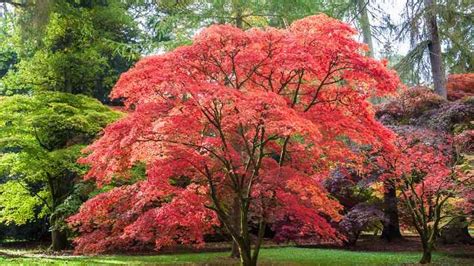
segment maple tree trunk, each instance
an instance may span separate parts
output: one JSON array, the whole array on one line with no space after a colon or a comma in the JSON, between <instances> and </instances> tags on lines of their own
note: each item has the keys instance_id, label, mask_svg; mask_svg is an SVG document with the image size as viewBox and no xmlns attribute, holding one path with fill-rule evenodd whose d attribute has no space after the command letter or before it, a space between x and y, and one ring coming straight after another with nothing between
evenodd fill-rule
<instances>
[{"instance_id":1,"label":"maple tree trunk","mask_svg":"<svg viewBox=\"0 0 474 266\"><path fill-rule=\"evenodd\" d=\"M238 201L240 209L240 229L239 227L242 241L239 244L240 255L242 264L246 266L256 265L256 261L253 265L252 254L251 241L250 234L248 226L248 210L245 209L243 202L240 200Z\"/></svg>"},{"instance_id":2,"label":"maple tree trunk","mask_svg":"<svg viewBox=\"0 0 474 266\"><path fill-rule=\"evenodd\" d=\"M240 230L240 208L238 199L236 198L233 203L232 208L232 219L234 223L234 227L238 230ZM233 240L232 243L231 255L229 256L232 258L240 258L240 255L239 246L237 242Z\"/></svg>"},{"instance_id":3,"label":"maple tree trunk","mask_svg":"<svg viewBox=\"0 0 474 266\"><path fill-rule=\"evenodd\" d=\"M444 98L447 98L447 92L445 86L445 78L442 60L441 47L441 43L440 41L438 27L436 19L436 14L433 9L436 3L432 0L424 0L425 8L428 10L425 15L426 24L430 42L428 45L429 54L431 66L431 70L433 79L434 87L435 92Z\"/></svg>"},{"instance_id":4,"label":"maple tree trunk","mask_svg":"<svg viewBox=\"0 0 474 266\"><path fill-rule=\"evenodd\" d=\"M238 244L236 241L232 241L232 244L230 257L233 258L240 258L240 253L239 249Z\"/></svg>"},{"instance_id":5,"label":"maple tree trunk","mask_svg":"<svg viewBox=\"0 0 474 266\"><path fill-rule=\"evenodd\" d=\"M398 206L398 200L396 194L396 188L392 186L388 181L385 185L386 189L384 193L384 212L388 221L384 223L383 230L380 238L390 241L397 239L401 239L402 237L400 230L399 223Z\"/></svg>"},{"instance_id":6,"label":"maple tree trunk","mask_svg":"<svg viewBox=\"0 0 474 266\"><path fill-rule=\"evenodd\" d=\"M254 263L251 256L251 249L250 247L246 247L240 250L240 254L242 265L247 266L255 266L256 264L256 260L255 263Z\"/></svg>"},{"instance_id":7,"label":"maple tree trunk","mask_svg":"<svg viewBox=\"0 0 474 266\"><path fill-rule=\"evenodd\" d=\"M419 263L422 264L426 264L431 263L432 253L432 244L428 243L428 241L427 240L423 240L423 237L422 237L423 253L422 257Z\"/></svg>"},{"instance_id":8,"label":"maple tree trunk","mask_svg":"<svg viewBox=\"0 0 474 266\"><path fill-rule=\"evenodd\" d=\"M266 226L264 220L260 221L258 231L257 238L253 250L252 249L252 242L251 235L249 230L248 221L248 208L241 198L240 198L235 201L238 202L240 223L238 235L234 235L234 241L238 243L240 257L242 265L249 266L256 266L258 258L260 248L263 241L264 234Z\"/></svg>"},{"instance_id":9,"label":"maple tree trunk","mask_svg":"<svg viewBox=\"0 0 474 266\"><path fill-rule=\"evenodd\" d=\"M240 254L241 264L245 266L255 266L257 265L258 257L259 252L262 238L260 237L263 237L263 233L261 234L259 230L259 237L253 251L253 257L252 254L252 249L250 236L249 234L245 235L242 235L242 241L239 242L239 250Z\"/></svg>"},{"instance_id":10,"label":"maple tree trunk","mask_svg":"<svg viewBox=\"0 0 474 266\"><path fill-rule=\"evenodd\" d=\"M431 263L431 259L432 255L431 256L431 251L426 250L426 252L424 249L422 259L420 260L420 264L426 264Z\"/></svg>"}]
</instances>

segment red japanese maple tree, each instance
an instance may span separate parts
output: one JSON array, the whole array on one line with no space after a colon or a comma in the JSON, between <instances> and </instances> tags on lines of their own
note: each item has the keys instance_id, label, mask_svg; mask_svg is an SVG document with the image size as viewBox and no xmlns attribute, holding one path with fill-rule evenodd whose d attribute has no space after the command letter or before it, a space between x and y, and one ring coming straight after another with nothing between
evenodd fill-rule
<instances>
[{"instance_id":1,"label":"red japanese maple tree","mask_svg":"<svg viewBox=\"0 0 474 266\"><path fill-rule=\"evenodd\" d=\"M469 208L472 200L472 190L474 180L456 167L456 162L453 141L452 137L443 133L421 128L409 126L403 126L396 129L398 136L395 142L398 148L388 152L384 152L378 158L378 165L385 171L381 179L388 178L401 194L401 199L405 203L412 220L412 224L420 236L423 249L423 255L419 263L431 263L431 254L442 227L453 217L453 213L447 213L448 199L458 198L457 214L461 213Z\"/></svg>"},{"instance_id":2,"label":"red japanese maple tree","mask_svg":"<svg viewBox=\"0 0 474 266\"><path fill-rule=\"evenodd\" d=\"M242 264L255 266L266 226L271 226L279 239L296 239L307 236L323 239L337 239L337 233L329 223L340 219L338 202L330 198L321 183L331 169L339 164L358 164L360 157L353 144L369 144L377 148L391 149L390 141L391 133L375 120L368 97L394 92L399 81L394 72L386 68L386 63L364 56L367 47L353 39L355 32L350 26L324 15L316 15L295 22L286 30L269 28L244 31L228 25L211 26L197 35L192 45L179 48L169 53L144 58L132 69L122 75L111 94L112 98L124 98L126 107L132 111L123 119L107 127L103 136L86 150L91 153L81 161L92 166L85 178L96 180L98 184L105 184L114 178L126 178L131 167L138 162L146 164L147 179L141 189L152 186L163 196L160 205L145 211L132 223L123 229L124 236L136 239L155 239L157 247L176 244L201 244L205 233L218 223L225 228L239 246ZM82 233L77 242L94 232L88 221L90 206L110 204L110 200L100 202L100 196L87 203L71 221ZM233 215L232 206L237 205L239 216ZM186 180L185 185L176 185L177 179ZM251 228L257 231L256 237L252 237Z\"/></svg>"}]
</instances>

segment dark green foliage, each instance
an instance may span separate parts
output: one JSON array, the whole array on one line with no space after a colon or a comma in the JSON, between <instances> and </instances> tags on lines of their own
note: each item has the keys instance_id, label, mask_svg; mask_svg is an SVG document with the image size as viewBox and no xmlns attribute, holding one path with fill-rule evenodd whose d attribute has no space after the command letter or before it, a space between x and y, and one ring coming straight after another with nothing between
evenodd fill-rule
<instances>
[{"instance_id":1,"label":"dark green foliage","mask_svg":"<svg viewBox=\"0 0 474 266\"><path fill-rule=\"evenodd\" d=\"M442 60L446 73L468 73L473 71L474 57L472 52L474 35L472 26L473 20L473 3L469 0L435 0L432 5L426 6L423 0L407 0L402 15L404 20L398 25L396 38L403 41L409 40L411 45L411 51L394 67L399 71L401 75L407 78L407 82L412 85L417 85L430 78L431 74L429 70L430 63L428 49L431 41L426 28L425 16L429 13L435 14L438 25L438 33L443 49Z\"/></svg>"},{"instance_id":2,"label":"dark green foliage","mask_svg":"<svg viewBox=\"0 0 474 266\"><path fill-rule=\"evenodd\" d=\"M46 18L42 23L35 23L39 16L37 12L39 3L32 6L15 10L17 27L12 37L2 42L9 42L14 48L19 57L19 63L11 67L9 72L0 83L4 83L0 87L2 95L18 92L45 90L87 94L105 102L109 92L120 73L128 69L139 56L139 50L133 45L139 32L136 22L127 11L127 7L119 0L109 1L105 4L95 3L98 1L78 1L57 0L51 1L42 9ZM24 30L33 28L34 32Z\"/></svg>"},{"instance_id":3,"label":"dark green foliage","mask_svg":"<svg viewBox=\"0 0 474 266\"><path fill-rule=\"evenodd\" d=\"M294 1L280 0L265 1L257 0L194 0L176 1L172 0L156 1L141 1L127 0L133 11L141 19L149 34L147 38L147 48L152 52L158 48L173 49L181 45L190 43L190 39L196 31L212 24L219 24L228 23L244 29L269 26L283 28L287 27L295 20L322 12L337 18L341 18L346 14L351 2L347 0L298 0Z\"/></svg>"}]
</instances>

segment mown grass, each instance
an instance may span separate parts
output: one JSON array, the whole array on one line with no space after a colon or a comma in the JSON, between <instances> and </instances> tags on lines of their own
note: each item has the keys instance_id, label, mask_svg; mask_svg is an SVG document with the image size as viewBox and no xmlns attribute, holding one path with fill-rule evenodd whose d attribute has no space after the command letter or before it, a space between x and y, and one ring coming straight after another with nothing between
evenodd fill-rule
<instances>
[{"instance_id":1,"label":"mown grass","mask_svg":"<svg viewBox=\"0 0 474 266\"><path fill-rule=\"evenodd\" d=\"M371 252L351 251L332 249L299 248L293 247L286 247L284 248L273 248L263 249L261 253L260 260L260 265L399 265L417 263L421 255L419 252ZM211 252L145 256L124 255L94 256L70 256L40 257L33 255L24 254L14 258L1 255L2 251L0 250L0 264L25 265L118 265L122 264L131 265L135 264L148 265L235 265L239 262L228 258L228 252ZM443 253L435 253L433 259L434 263L440 265L474 265L474 260L470 254L464 254L450 255Z\"/></svg>"}]
</instances>

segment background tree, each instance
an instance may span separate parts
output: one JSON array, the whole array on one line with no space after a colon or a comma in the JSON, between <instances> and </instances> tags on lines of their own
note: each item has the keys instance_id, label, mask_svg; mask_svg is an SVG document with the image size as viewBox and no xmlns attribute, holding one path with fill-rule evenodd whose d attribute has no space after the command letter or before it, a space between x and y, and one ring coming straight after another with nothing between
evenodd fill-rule
<instances>
[{"instance_id":1,"label":"background tree","mask_svg":"<svg viewBox=\"0 0 474 266\"><path fill-rule=\"evenodd\" d=\"M180 45L189 44L194 34L204 27L216 24L231 24L240 28L247 29L252 27L269 26L281 28L286 28L294 21L301 18L323 12L337 18L342 18L348 1L344 0L320 0L316 1L300 0L290 2L281 0L267 1L215 0L195 1L190 0L186 1L143 1L144 5L136 5L136 1L128 1L132 6L132 13L139 17L142 25L150 34L147 44L151 52L164 48L169 51Z\"/></svg>"},{"instance_id":2,"label":"background tree","mask_svg":"<svg viewBox=\"0 0 474 266\"><path fill-rule=\"evenodd\" d=\"M389 241L398 240L403 238L401 233L400 226L398 205L398 201L396 187L390 179L386 179L384 183L384 201L383 205L384 207L384 211L386 219L383 224L383 230L382 228L381 238Z\"/></svg>"},{"instance_id":3,"label":"background tree","mask_svg":"<svg viewBox=\"0 0 474 266\"><path fill-rule=\"evenodd\" d=\"M141 41L141 33L129 9L129 5L119 1L88 1L47 0L43 1L3 1L1 12L1 24L0 53L0 94L6 95L19 94L36 95L40 91L57 91L88 94L104 102L108 102L108 93L120 73L129 68L138 57L140 49L135 44ZM76 184L78 174L65 174L68 170L61 173L63 177L60 188L52 192L60 195L59 206L56 198L49 204L51 208L33 208L32 215L39 219L33 219L28 214L22 219L32 226L44 227L50 224L54 225L54 233L63 231L64 227L61 222L75 211L86 197L91 188L86 184ZM59 125L72 123L59 107L44 113L44 120ZM52 191L44 184L49 179L41 177L37 183L26 188L32 190L21 195L42 191L48 195ZM6 206L14 213L18 211L7 196L10 191L5 183L3 192ZM77 155L64 156L64 160L71 160L69 166L62 166L65 170L72 166ZM50 164L59 167L63 161L53 156ZM31 197L23 207L27 209L37 203ZM8 182L12 177L6 172L1 181ZM43 223L41 216L59 222ZM62 246L61 241L55 241L54 248ZM57 133L51 128L45 128L44 131L51 130L50 135ZM78 101L79 108L89 108ZM4 142L0 148L5 148L8 143ZM61 232L56 239L63 239ZM13 98L8 102L18 100L18 98ZM66 119L63 121L55 121L55 119ZM52 179L59 179L54 175ZM16 226L10 223L9 227ZM35 98L35 102L41 100ZM19 187L18 183L14 186Z\"/></svg>"},{"instance_id":4,"label":"background tree","mask_svg":"<svg viewBox=\"0 0 474 266\"><path fill-rule=\"evenodd\" d=\"M452 136L455 140L459 136L468 136L468 132L472 130L471 118L474 114L474 103L470 96L454 101L447 101L435 94L425 87L416 87L401 92L398 96L379 106L376 115L379 121L390 127L409 126L417 128L424 128L436 132L443 136L447 135ZM450 242L471 242L472 240L468 232L468 223L464 223L457 225L453 225L450 231L446 229L442 231L443 239L450 239ZM459 165L465 165L461 168L472 169L472 161L470 157L471 152L467 149L454 150L450 156L457 159ZM453 79L451 86L459 88L463 84L469 84L469 80L461 77L459 80ZM451 236L459 236L456 240ZM465 142L470 143L470 139ZM398 211L393 213L398 215Z\"/></svg>"},{"instance_id":5,"label":"background tree","mask_svg":"<svg viewBox=\"0 0 474 266\"><path fill-rule=\"evenodd\" d=\"M0 153L0 175L3 177L0 184L0 222L22 224L49 216L52 235L52 248L56 250L63 249L67 244L67 236L64 230L64 219L72 213L61 214L59 208L74 190L74 181L85 171L84 167L79 166L76 161L84 145L90 142L103 127L117 118L118 114L105 107L95 100L84 96L53 92L43 92L30 96L15 96L5 97L0 100Z\"/></svg>"},{"instance_id":6,"label":"background tree","mask_svg":"<svg viewBox=\"0 0 474 266\"><path fill-rule=\"evenodd\" d=\"M392 154L385 153L381 156L378 164L385 170L385 174L396 184L396 188L401 192L401 197L406 205L412 218L413 224L420 236L423 249L423 255L419 263L423 264L431 262L431 254L440 231L449 216L446 212L447 201L451 198L463 196L464 190L471 190L473 186L472 179L454 168L455 162L450 156L454 153L449 149L452 149L452 139L437 132L432 132L425 130L406 127L398 129L399 136L396 142L399 150Z\"/></svg>"},{"instance_id":7,"label":"background tree","mask_svg":"<svg viewBox=\"0 0 474 266\"><path fill-rule=\"evenodd\" d=\"M13 25L12 18L8 12L3 9L0 13L0 39L2 40L0 43L0 80L17 61L17 55L14 50L10 41L6 41L11 37Z\"/></svg>"},{"instance_id":8,"label":"background tree","mask_svg":"<svg viewBox=\"0 0 474 266\"><path fill-rule=\"evenodd\" d=\"M374 56L374 44L373 46L371 27L369 18L369 14L368 10L369 0L356 0L355 6L356 4L357 8L357 11L362 34L363 36L363 41L367 44L369 48L368 55L372 57Z\"/></svg>"},{"instance_id":9,"label":"background tree","mask_svg":"<svg viewBox=\"0 0 474 266\"><path fill-rule=\"evenodd\" d=\"M411 49L406 56L401 59L395 68L403 75L409 72L413 74L409 81L413 85L418 85L425 80L433 80L435 89L438 94L446 98L445 77L447 71L451 73L459 73L472 72L472 65L474 58L468 50L472 47L472 2L460 0L456 1L434 0L435 1L409 0L406 3L406 7L402 14L404 19L398 27L397 40L410 40Z\"/></svg>"},{"instance_id":10,"label":"background tree","mask_svg":"<svg viewBox=\"0 0 474 266\"><path fill-rule=\"evenodd\" d=\"M428 34L428 51L430 60L432 77L434 86L434 91L438 94L444 98L447 98L447 94L445 86L446 74L443 66L441 46L441 42L439 34L438 25L435 9L436 4L434 0L424 0L424 7L426 10L424 15L425 17L425 21Z\"/></svg>"},{"instance_id":11,"label":"background tree","mask_svg":"<svg viewBox=\"0 0 474 266\"><path fill-rule=\"evenodd\" d=\"M129 68L139 55L139 49L133 45L139 33L136 23L127 10L127 6L120 1L78 1L56 0L58 1L42 1L20 8L14 9L15 19L15 32L8 42L13 43L19 62L11 68L9 72L2 80L3 94L36 90L62 91L72 93L83 93L94 97L104 102L108 101L107 95L119 74ZM42 11L39 16L38 10Z\"/></svg>"}]
</instances>

